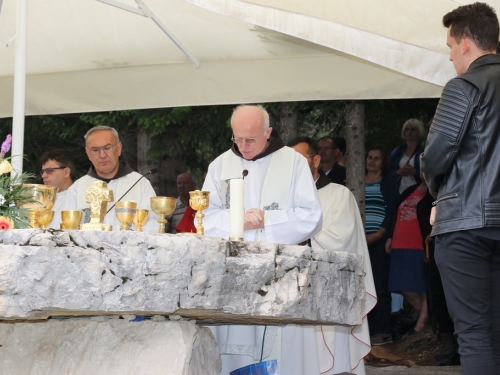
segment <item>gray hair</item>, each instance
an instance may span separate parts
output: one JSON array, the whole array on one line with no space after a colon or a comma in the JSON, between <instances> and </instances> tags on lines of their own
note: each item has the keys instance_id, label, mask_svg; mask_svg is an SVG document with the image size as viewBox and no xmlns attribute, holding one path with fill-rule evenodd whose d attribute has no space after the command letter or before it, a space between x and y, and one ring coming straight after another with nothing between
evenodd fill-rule
<instances>
[{"instance_id":1,"label":"gray hair","mask_svg":"<svg viewBox=\"0 0 500 375\"><path fill-rule=\"evenodd\" d=\"M414 126L417 130L419 139L422 140L425 138L425 130L423 125L421 121L416 119L409 119L404 123L401 131L401 135L403 139L407 139L405 137L405 129L409 126Z\"/></svg>"},{"instance_id":2,"label":"gray hair","mask_svg":"<svg viewBox=\"0 0 500 375\"><path fill-rule=\"evenodd\" d=\"M265 108L261 105L255 105L241 104L234 109L231 118L231 127L233 124L233 118L235 113L240 109L246 107L251 107L259 109L262 113L263 119L263 130L267 130L270 126L270 122L269 115Z\"/></svg>"},{"instance_id":3,"label":"gray hair","mask_svg":"<svg viewBox=\"0 0 500 375\"><path fill-rule=\"evenodd\" d=\"M97 126L88 130L84 137L86 144L88 138L92 133L100 131L110 131L113 135L118 143L119 142L120 142L119 136L117 131L113 128L108 126Z\"/></svg>"}]
</instances>

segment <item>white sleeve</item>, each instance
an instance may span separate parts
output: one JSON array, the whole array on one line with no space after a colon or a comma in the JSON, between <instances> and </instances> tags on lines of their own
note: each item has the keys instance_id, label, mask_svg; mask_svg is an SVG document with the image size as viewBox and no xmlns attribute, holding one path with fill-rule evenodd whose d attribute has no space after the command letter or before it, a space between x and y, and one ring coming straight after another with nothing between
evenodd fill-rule
<instances>
[{"instance_id":1,"label":"white sleeve","mask_svg":"<svg viewBox=\"0 0 500 375\"><path fill-rule=\"evenodd\" d=\"M209 208L204 211L204 216L203 223L205 235L227 239L229 238L229 210L224 208L224 203L221 196L220 177L222 165L220 157L210 164L208 171L202 190L210 191L209 202ZM195 227L197 224L197 218L194 219Z\"/></svg>"},{"instance_id":2,"label":"white sleeve","mask_svg":"<svg viewBox=\"0 0 500 375\"><path fill-rule=\"evenodd\" d=\"M288 206L285 210L269 210L265 212L265 231L266 241L272 243L297 244L310 238L322 228L322 212L316 187L309 167L305 158L297 153L295 160L292 182Z\"/></svg>"}]
</instances>

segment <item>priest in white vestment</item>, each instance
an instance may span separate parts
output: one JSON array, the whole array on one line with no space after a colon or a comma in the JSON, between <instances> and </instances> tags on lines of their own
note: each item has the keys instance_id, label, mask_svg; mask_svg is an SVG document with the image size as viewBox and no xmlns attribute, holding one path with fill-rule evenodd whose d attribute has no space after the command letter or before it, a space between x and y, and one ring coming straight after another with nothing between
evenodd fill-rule
<instances>
[{"instance_id":1,"label":"priest in white vestment","mask_svg":"<svg viewBox=\"0 0 500 375\"><path fill-rule=\"evenodd\" d=\"M90 204L86 202L86 191L96 181L103 181L107 183L107 187L113 191L114 202L108 202L108 210L119 199L123 196L121 201L136 201L138 209L146 209L150 210L148 220L142 231L153 233L158 232L159 226L157 222L158 216L150 209L150 198L156 196L150 182L132 169L129 165L119 160L122 148L117 131L113 128L105 126L98 126L89 130L85 136L86 152L92 165L87 175L80 178L69 188L64 205L64 210L83 210L82 223L90 223ZM114 207L105 215L104 224L112 224L112 231L120 230L120 223L116 216ZM139 180L141 179L124 197L123 195Z\"/></svg>"},{"instance_id":2,"label":"priest in white vestment","mask_svg":"<svg viewBox=\"0 0 500 375\"><path fill-rule=\"evenodd\" d=\"M371 351L367 314L376 305L376 295L368 250L363 225L355 198L349 190L342 185L331 183L328 178L319 168L321 158L315 143L309 137L299 137L292 140L287 144L306 158L317 187L323 214L323 226L320 232L311 237L311 247L316 248L328 249L334 251L345 251L362 255L364 259L364 269L365 273L364 282L366 291L364 317L361 325L353 327L331 326L304 327L288 326L282 330L282 351L287 351L290 355L291 361L286 362L280 369L286 374L317 374L328 375L346 372L365 375L365 370L363 358ZM318 369L313 367L316 360L318 364Z\"/></svg>"},{"instance_id":3,"label":"priest in white vestment","mask_svg":"<svg viewBox=\"0 0 500 375\"><path fill-rule=\"evenodd\" d=\"M233 146L230 150L221 155L210 164L203 189L210 191L210 206L205 212L204 224L205 235L229 239L229 180L242 177L243 170L249 172L244 180L244 240L288 244L297 244L310 238L321 229L322 215L317 191L306 160L292 149L285 146L278 133L269 126L269 116L261 106L244 106L235 109L231 119L231 125L233 132ZM264 360L278 359L278 369L285 360L286 353L280 352L280 330L274 326L234 326L217 326L211 328L221 349L223 367L221 373L225 375L238 368Z\"/></svg>"}]
</instances>

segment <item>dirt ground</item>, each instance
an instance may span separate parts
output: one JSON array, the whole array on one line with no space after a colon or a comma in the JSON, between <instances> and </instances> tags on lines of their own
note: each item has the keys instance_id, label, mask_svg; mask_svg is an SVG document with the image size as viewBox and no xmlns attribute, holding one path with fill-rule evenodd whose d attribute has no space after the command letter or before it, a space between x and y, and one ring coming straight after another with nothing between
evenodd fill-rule
<instances>
[{"instance_id":1,"label":"dirt ground","mask_svg":"<svg viewBox=\"0 0 500 375\"><path fill-rule=\"evenodd\" d=\"M435 364L434 356L440 352L440 346L441 342L437 339L431 328L427 327L424 331L415 334L383 346L394 354L404 359L413 361L420 366L431 366Z\"/></svg>"}]
</instances>

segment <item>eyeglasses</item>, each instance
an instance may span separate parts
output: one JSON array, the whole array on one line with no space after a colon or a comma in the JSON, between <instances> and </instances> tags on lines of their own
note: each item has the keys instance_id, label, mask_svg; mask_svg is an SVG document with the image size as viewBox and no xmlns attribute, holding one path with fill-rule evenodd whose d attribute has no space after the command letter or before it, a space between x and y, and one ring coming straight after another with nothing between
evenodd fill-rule
<instances>
[{"instance_id":1,"label":"eyeglasses","mask_svg":"<svg viewBox=\"0 0 500 375\"><path fill-rule=\"evenodd\" d=\"M329 146L325 146L327 147L318 147L318 151L329 150L333 150L337 148L338 147Z\"/></svg>"},{"instance_id":2,"label":"eyeglasses","mask_svg":"<svg viewBox=\"0 0 500 375\"><path fill-rule=\"evenodd\" d=\"M252 138L236 138L235 139L234 134L231 138L232 141L237 144L244 144L242 143L252 144L256 143L257 140L263 135L264 135L267 130L266 128L258 137Z\"/></svg>"},{"instance_id":3,"label":"eyeglasses","mask_svg":"<svg viewBox=\"0 0 500 375\"><path fill-rule=\"evenodd\" d=\"M66 166L62 166L60 167L53 168L49 168L41 169L40 171L40 175L44 176L42 175L45 173L49 175L51 175L54 171L55 170L63 169L67 168Z\"/></svg>"},{"instance_id":4,"label":"eyeglasses","mask_svg":"<svg viewBox=\"0 0 500 375\"><path fill-rule=\"evenodd\" d=\"M119 143L119 141L112 145L110 144L100 147L96 147L88 148L89 152L93 155L99 155L100 153L100 151L104 151L106 154L110 153L114 146L115 146Z\"/></svg>"}]
</instances>

